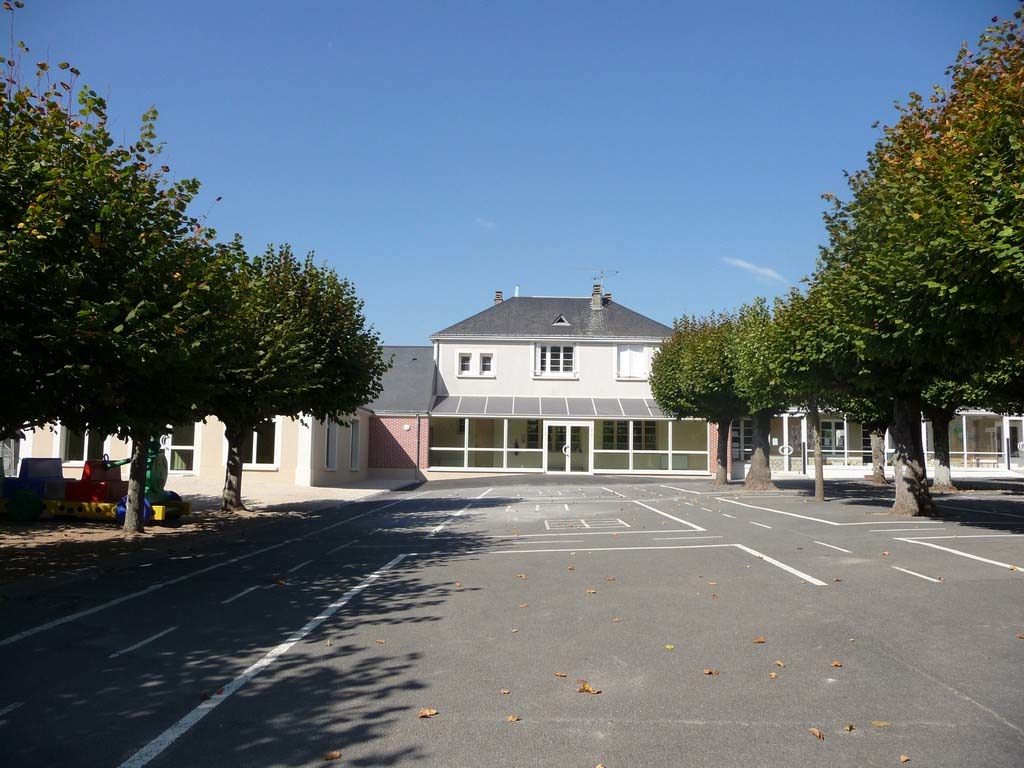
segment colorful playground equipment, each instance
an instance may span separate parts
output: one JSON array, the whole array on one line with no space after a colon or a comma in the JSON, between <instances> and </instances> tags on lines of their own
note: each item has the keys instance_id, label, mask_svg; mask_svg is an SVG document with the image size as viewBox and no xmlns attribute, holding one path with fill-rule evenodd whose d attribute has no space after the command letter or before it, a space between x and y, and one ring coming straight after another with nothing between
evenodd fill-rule
<instances>
[{"instance_id":1,"label":"colorful playground equipment","mask_svg":"<svg viewBox=\"0 0 1024 768\"><path fill-rule=\"evenodd\" d=\"M112 461L106 458L102 460L89 460L84 463L81 480L64 480L60 458L22 458L18 478L2 478L2 496L0 510L11 521L28 522L43 518L62 517L123 522L127 501L128 482L121 479L121 466L130 463L130 459ZM152 441L148 447L143 517L145 522L169 522L191 513L191 506L172 491L165 490L168 473L167 459L159 441Z\"/></svg>"}]
</instances>

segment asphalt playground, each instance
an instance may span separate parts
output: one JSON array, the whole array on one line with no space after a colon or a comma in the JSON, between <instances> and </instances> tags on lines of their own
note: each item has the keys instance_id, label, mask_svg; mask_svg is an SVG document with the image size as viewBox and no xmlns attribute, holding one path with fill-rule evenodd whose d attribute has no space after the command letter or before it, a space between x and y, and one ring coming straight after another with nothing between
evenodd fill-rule
<instances>
[{"instance_id":1,"label":"asphalt playground","mask_svg":"<svg viewBox=\"0 0 1024 768\"><path fill-rule=\"evenodd\" d=\"M498 766L574 768L657 766L975 766L1019 768L1024 760L1024 496L984 488L941 497L933 519L889 515L890 492L855 482L831 482L825 504L808 499L804 484L758 495L677 478L521 477L438 482L292 518L232 540L8 600L0 604L0 754L6 766Z\"/></svg>"}]
</instances>

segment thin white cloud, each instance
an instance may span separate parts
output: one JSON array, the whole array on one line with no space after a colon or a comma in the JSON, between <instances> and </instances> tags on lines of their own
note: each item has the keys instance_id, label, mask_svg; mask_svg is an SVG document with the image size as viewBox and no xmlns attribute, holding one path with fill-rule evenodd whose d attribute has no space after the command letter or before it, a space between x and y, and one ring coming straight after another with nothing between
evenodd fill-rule
<instances>
[{"instance_id":1,"label":"thin white cloud","mask_svg":"<svg viewBox=\"0 0 1024 768\"><path fill-rule=\"evenodd\" d=\"M760 278L772 280L785 283L789 281L775 270L768 267L760 266L742 259L730 257L723 257L722 261L729 265L746 271Z\"/></svg>"},{"instance_id":2,"label":"thin white cloud","mask_svg":"<svg viewBox=\"0 0 1024 768\"><path fill-rule=\"evenodd\" d=\"M476 225L482 228L487 229L492 229L496 226L494 221L481 217L477 217L475 220Z\"/></svg>"}]
</instances>

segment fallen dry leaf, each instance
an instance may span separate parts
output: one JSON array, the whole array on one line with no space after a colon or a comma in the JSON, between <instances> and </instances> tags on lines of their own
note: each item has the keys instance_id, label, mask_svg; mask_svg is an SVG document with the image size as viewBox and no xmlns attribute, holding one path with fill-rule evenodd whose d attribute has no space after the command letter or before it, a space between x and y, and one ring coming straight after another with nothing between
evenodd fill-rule
<instances>
[{"instance_id":1,"label":"fallen dry leaf","mask_svg":"<svg viewBox=\"0 0 1024 768\"><path fill-rule=\"evenodd\" d=\"M383 639L377 639L376 638L375 643L383 645L386 641Z\"/></svg>"},{"instance_id":2,"label":"fallen dry leaf","mask_svg":"<svg viewBox=\"0 0 1024 768\"><path fill-rule=\"evenodd\" d=\"M527 603L522 603L517 606L520 608L527 608L529 604Z\"/></svg>"},{"instance_id":3,"label":"fallen dry leaf","mask_svg":"<svg viewBox=\"0 0 1024 768\"><path fill-rule=\"evenodd\" d=\"M855 730L855 726L851 723L847 723L844 727L845 732L852 732Z\"/></svg>"},{"instance_id":4,"label":"fallen dry leaf","mask_svg":"<svg viewBox=\"0 0 1024 768\"><path fill-rule=\"evenodd\" d=\"M883 551L882 554L882 556L889 556L890 553L887 551Z\"/></svg>"},{"instance_id":5,"label":"fallen dry leaf","mask_svg":"<svg viewBox=\"0 0 1024 768\"><path fill-rule=\"evenodd\" d=\"M567 673L561 672L556 672L555 671L554 676L558 678L565 678L567 677Z\"/></svg>"},{"instance_id":6,"label":"fallen dry leaf","mask_svg":"<svg viewBox=\"0 0 1024 768\"><path fill-rule=\"evenodd\" d=\"M575 570L575 566L573 565L569 565L567 568L568 571L573 571Z\"/></svg>"},{"instance_id":7,"label":"fallen dry leaf","mask_svg":"<svg viewBox=\"0 0 1024 768\"><path fill-rule=\"evenodd\" d=\"M528 579L527 575L523 573L518 573L517 575L516 573L516 578L521 579Z\"/></svg>"},{"instance_id":8,"label":"fallen dry leaf","mask_svg":"<svg viewBox=\"0 0 1024 768\"><path fill-rule=\"evenodd\" d=\"M1016 633L1016 638L1022 640L1024 640L1024 632L1020 632Z\"/></svg>"},{"instance_id":9,"label":"fallen dry leaf","mask_svg":"<svg viewBox=\"0 0 1024 768\"><path fill-rule=\"evenodd\" d=\"M342 754L340 750L330 750L323 755L323 761L331 761L335 760L340 759Z\"/></svg>"},{"instance_id":10,"label":"fallen dry leaf","mask_svg":"<svg viewBox=\"0 0 1024 768\"><path fill-rule=\"evenodd\" d=\"M591 595L596 594L598 590L591 588L586 589L586 594Z\"/></svg>"},{"instance_id":11,"label":"fallen dry leaf","mask_svg":"<svg viewBox=\"0 0 1024 768\"><path fill-rule=\"evenodd\" d=\"M911 759L910 757L904 754L900 754L899 759L900 763L905 763L910 761Z\"/></svg>"},{"instance_id":12,"label":"fallen dry leaf","mask_svg":"<svg viewBox=\"0 0 1024 768\"><path fill-rule=\"evenodd\" d=\"M718 599L718 595L713 593L710 598L714 600Z\"/></svg>"},{"instance_id":13,"label":"fallen dry leaf","mask_svg":"<svg viewBox=\"0 0 1024 768\"><path fill-rule=\"evenodd\" d=\"M842 668L843 666L842 662L838 660L833 660L830 665L834 668Z\"/></svg>"},{"instance_id":14,"label":"fallen dry leaf","mask_svg":"<svg viewBox=\"0 0 1024 768\"><path fill-rule=\"evenodd\" d=\"M617 578L613 577L605 577L605 581L608 582L615 582Z\"/></svg>"},{"instance_id":15,"label":"fallen dry leaf","mask_svg":"<svg viewBox=\"0 0 1024 768\"><path fill-rule=\"evenodd\" d=\"M708 584L711 585L717 585L717 582L713 581L709 581Z\"/></svg>"},{"instance_id":16,"label":"fallen dry leaf","mask_svg":"<svg viewBox=\"0 0 1024 768\"><path fill-rule=\"evenodd\" d=\"M837 583L839 582L842 582L842 579L837 577L832 580Z\"/></svg>"},{"instance_id":17,"label":"fallen dry leaf","mask_svg":"<svg viewBox=\"0 0 1024 768\"><path fill-rule=\"evenodd\" d=\"M781 659L776 659L774 662L775 665L781 668L785 668L785 662Z\"/></svg>"},{"instance_id":18,"label":"fallen dry leaf","mask_svg":"<svg viewBox=\"0 0 1024 768\"><path fill-rule=\"evenodd\" d=\"M715 676L719 675L719 670L711 668L703 668L703 674L709 676Z\"/></svg>"},{"instance_id":19,"label":"fallen dry leaf","mask_svg":"<svg viewBox=\"0 0 1024 768\"><path fill-rule=\"evenodd\" d=\"M675 645L673 644L666 644L663 646L666 651L674 651L675 649Z\"/></svg>"},{"instance_id":20,"label":"fallen dry leaf","mask_svg":"<svg viewBox=\"0 0 1024 768\"><path fill-rule=\"evenodd\" d=\"M417 717L420 718L432 718L438 714L438 710L431 708L425 708L427 707L419 709Z\"/></svg>"},{"instance_id":21,"label":"fallen dry leaf","mask_svg":"<svg viewBox=\"0 0 1024 768\"><path fill-rule=\"evenodd\" d=\"M816 727L808 728L808 732L815 736L819 740L824 741L825 737L822 731Z\"/></svg>"},{"instance_id":22,"label":"fallen dry leaf","mask_svg":"<svg viewBox=\"0 0 1024 768\"><path fill-rule=\"evenodd\" d=\"M871 725L877 728L882 728L891 726L892 724L891 722L883 720L872 720Z\"/></svg>"},{"instance_id":23,"label":"fallen dry leaf","mask_svg":"<svg viewBox=\"0 0 1024 768\"><path fill-rule=\"evenodd\" d=\"M510 714L505 718L507 722L512 723L521 721L521 718L516 714Z\"/></svg>"},{"instance_id":24,"label":"fallen dry leaf","mask_svg":"<svg viewBox=\"0 0 1024 768\"><path fill-rule=\"evenodd\" d=\"M517 628L513 628L511 631L511 633L518 633L520 630Z\"/></svg>"},{"instance_id":25,"label":"fallen dry leaf","mask_svg":"<svg viewBox=\"0 0 1024 768\"><path fill-rule=\"evenodd\" d=\"M623 620L619 617L612 617L611 621L613 622L611 623L618 623L622 621Z\"/></svg>"},{"instance_id":26,"label":"fallen dry leaf","mask_svg":"<svg viewBox=\"0 0 1024 768\"><path fill-rule=\"evenodd\" d=\"M779 677L777 673L773 671L768 673L768 675L771 680L775 680Z\"/></svg>"},{"instance_id":27,"label":"fallen dry leaf","mask_svg":"<svg viewBox=\"0 0 1024 768\"><path fill-rule=\"evenodd\" d=\"M511 692L511 690L506 688L503 688L499 690L502 695L509 695Z\"/></svg>"},{"instance_id":28,"label":"fallen dry leaf","mask_svg":"<svg viewBox=\"0 0 1024 768\"><path fill-rule=\"evenodd\" d=\"M462 583L460 582L455 582L454 585L457 589L461 589L462 587Z\"/></svg>"},{"instance_id":29,"label":"fallen dry leaf","mask_svg":"<svg viewBox=\"0 0 1024 768\"><path fill-rule=\"evenodd\" d=\"M277 579L275 583L279 586L284 586L288 583L285 580L281 579Z\"/></svg>"},{"instance_id":30,"label":"fallen dry leaf","mask_svg":"<svg viewBox=\"0 0 1024 768\"><path fill-rule=\"evenodd\" d=\"M583 680L578 680L579 687L577 688L577 692L596 695L602 693L601 689L596 689L590 685L589 681Z\"/></svg>"},{"instance_id":31,"label":"fallen dry leaf","mask_svg":"<svg viewBox=\"0 0 1024 768\"><path fill-rule=\"evenodd\" d=\"M332 646L332 641L331 639L327 639L326 641L326 645L328 646Z\"/></svg>"},{"instance_id":32,"label":"fallen dry leaf","mask_svg":"<svg viewBox=\"0 0 1024 768\"><path fill-rule=\"evenodd\" d=\"M766 638L762 636L758 636L753 639L753 643L756 644L762 644L766 643Z\"/></svg>"}]
</instances>

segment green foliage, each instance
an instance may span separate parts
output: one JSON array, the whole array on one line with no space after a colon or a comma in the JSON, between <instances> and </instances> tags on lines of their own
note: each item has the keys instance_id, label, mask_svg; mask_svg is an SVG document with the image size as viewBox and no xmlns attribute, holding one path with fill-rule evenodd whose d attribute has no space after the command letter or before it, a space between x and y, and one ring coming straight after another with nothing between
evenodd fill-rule
<instances>
[{"instance_id":1,"label":"green foliage","mask_svg":"<svg viewBox=\"0 0 1024 768\"><path fill-rule=\"evenodd\" d=\"M726 312L699 317L684 317L675 323L675 333L661 348L652 361L650 379L652 393L662 409L678 418L703 418L711 421L730 420L746 413L746 405L736 392L733 349L736 326L736 317Z\"/></svg>"},{"instance_id":2,"label":"green foliage","mask_svg":"<svg viewBox=\"0 0 1024 768\"><path fill-rule=\"evenodd\" d=\"M768 412L779 412L791 403L793 396L789 382L782 374L780 365L785 353L778 343L777 330L772 311L764 299L760 298L741 308L737 318L733 352L736 393L745 402L747 413Z\"/></svg>"},{"instance_id":3,"label":"green foliage","mask_svg":"<svg viewBox=\"0 0 1024 768\"><path fill-rule=\"evenodd\" d=\"M311 254L300 261L286 245L245 261L223 298L217 320L219 328L215 362L211 369L208 397L203 402L204 413L214 414L227 424L248 429L273 416L309 414L317 419L342 421L358 407L375 398L380 390L380 378L386 369L377 334L366 325L362 303L350 281L339 279L332 269L316 265Z\"/></svg>"}]
</instances>

